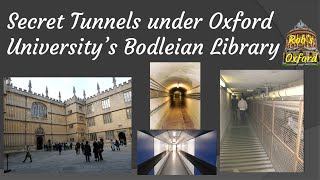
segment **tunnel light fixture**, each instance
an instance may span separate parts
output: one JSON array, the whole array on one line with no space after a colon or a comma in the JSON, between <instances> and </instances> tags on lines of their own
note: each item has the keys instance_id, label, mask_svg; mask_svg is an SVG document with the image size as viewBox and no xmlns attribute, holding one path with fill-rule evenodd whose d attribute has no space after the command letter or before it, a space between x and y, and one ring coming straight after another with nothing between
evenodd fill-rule
<instances>
[{"instance_id":1,"label":"tunnel light fixture","mask_svg":"<svg viewBox=\"0 0 320 180\"><path fill-rule=\"evenodd\" d=\"M176 136L176 132L174 130L173 132L173 136L175 137Z\"/></svg>"},{"instance_id":2,"label":"tunnel light fixture","mask_svg":"<svg viewBox=\"0 0 320 180\"><path fill-rule=\"evenodd\" d=\"M176 143L176 138L173 138L172 142L173 140L173 143Z\"/></svg>"},{"instance_id":3,"label":"tunnel light fixture","mask_svg":"<svg viewBox=\"0 0 320 180\"><path fill-rule=\"evenodd\" d=\"M247 92L252 92L255 91L251 89L247 89Z\"/></svg>"},{"instance_id":4,"label":"tunnel light fixture","mask_svg":"<svg viewBox=\"0 0 320 180\"><path fill-rule=\"evenodd\" d=\"M226 87L226 83L221 79L220 80L220 86L225 87Z\"/></svg>"},{"instance_id":5,"label":"tunnel light fixture","mask_svg":"<svg viewBox=\"0 0 320 180\"><path fill-rule=\"evenodd\" d=\"M233 94L232 90L229 88L227 88L227 92L231 94Z\"/></svg>"},{"instance_id":6,"label":"tunnel light fixture","mask_svg":"<svg viewBox=\"0 0 320 180\"><path fill-rule=\"evenodd\" d=\"M176 84L176 88L179 88L180 87L180 83L179 82Z\"/></svg>"}]
</instances>

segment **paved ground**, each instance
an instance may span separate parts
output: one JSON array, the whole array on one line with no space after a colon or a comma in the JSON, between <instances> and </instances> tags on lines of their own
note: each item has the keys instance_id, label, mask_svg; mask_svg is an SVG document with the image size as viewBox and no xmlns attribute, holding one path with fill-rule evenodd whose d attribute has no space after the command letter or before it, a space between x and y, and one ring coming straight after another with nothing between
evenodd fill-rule
<instances>
[{"instance_id":1,"label":"paved ground","mask_svg":"<svg viewBox=\"0 0 320 180\"><path fill-rule=\"evenodd\" d=\"M58 151L37 151L31 152L33 162L29 164L29 159L27 159L25 163L21 163L24 159L25 155L24 153L11 154L9 157L9 168L13 171L7 174L15 173L13 174L26 173L44 173L48 175L81 173L86 174L104 174L121 175L125 175L132 174L131 165L131 143L127 147L121 146L121 151L117 151L113 152L109 145L105 145L103 156L104 160L96 162L93 158L93 153L90 159L92 162L85 162L85 156L82 154L77 155L74 149L72 150L63 151L61 156ZM5 159L4 164L6 170L6 161Z\"/></svg>"}]
</instances>

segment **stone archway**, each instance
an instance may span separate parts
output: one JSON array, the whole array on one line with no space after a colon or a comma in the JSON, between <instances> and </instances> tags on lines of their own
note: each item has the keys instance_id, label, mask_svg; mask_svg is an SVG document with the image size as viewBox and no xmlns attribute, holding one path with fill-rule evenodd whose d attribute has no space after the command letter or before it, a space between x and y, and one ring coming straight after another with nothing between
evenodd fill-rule
<instances>
[{"instance_id":1,"label":"stone archway","mask_svg":"<svg viewBox=\"0 0 320 180\"><path fill-rule=\"evenodd\" d=\"M39 127L36 131L35 133L36 135L36 146L37 150L42 150L43 148L44 140L44 136L45 134L43 128Z\"/></svg>"},{"instance_id":2,"label":"stone archway","mask_svg":"<svg viewBox=\"0 0 320 180\"><path fill-rule=\"evenodd\" d=\"M119 132L118 137L120 142L124 142L123 143L125 146L127 144L126 137L125 133L123 132Z\"/></svg>"}]
</instances>

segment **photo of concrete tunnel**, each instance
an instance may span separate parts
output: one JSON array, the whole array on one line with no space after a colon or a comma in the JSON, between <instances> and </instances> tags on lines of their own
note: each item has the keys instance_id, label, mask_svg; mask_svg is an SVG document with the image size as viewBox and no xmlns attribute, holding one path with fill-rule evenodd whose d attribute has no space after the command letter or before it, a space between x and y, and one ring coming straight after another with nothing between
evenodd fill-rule
<instances>
[{"instance_id":1,"label":"photo of concrete tunnel","mask_svg":"<svg viewBox=\"0 0 320 180\"><path fill-rule=\"evenodd\" d=\"M138 175L216 175L216 152L217 136L216 131L186 130L181 131L179 130L144 130L142 131L138 131L137 136L137 155Z\"/></svg>"},{"instance_id":2,"label":"photo of concrete tunnel","mask_svg":"<svg viewBox=\"0 0 320 180\"><path fill-rule=\"evenodd\" d=\"M220 79L220 147L219 167L221 173L228 172L304 172L304 89L303 70L221 70Z\"/></svg>"},{"instance_id":3,"label":"photo of concrete tunnel","mask_svg":"<svg viewBox=\"0 0 320 180\"><path fill-rule=\"evenodd\" d=\"M200 62L151 62L150 65L150 129L157 130L166 129L200 129Z\"/></svg>"}]
</instances>

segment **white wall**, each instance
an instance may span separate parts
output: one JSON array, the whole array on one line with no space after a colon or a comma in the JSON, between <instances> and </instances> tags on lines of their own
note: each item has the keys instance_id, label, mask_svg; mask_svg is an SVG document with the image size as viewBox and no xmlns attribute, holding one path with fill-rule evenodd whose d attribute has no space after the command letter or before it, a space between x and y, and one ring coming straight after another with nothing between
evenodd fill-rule
<instances>
[{"instance_id":1,"label":"white wall","mask_svg":"<svg viewBox=\"0 0 320 180\"><path fill-rule=\"evenodd\" d=\"M159 140L155 138L154 139L154 156L155 156L165 151L169 150L169 145L166 143ZM157 174L162 167L166 161L169 155L169 153L167 153L154 167L154 175L158 175Z\"/></svg>"},{"instance_id":2,"label":"white wall","mask_svg":"<svg viewBox=\"0 0 320 180\"><path fill-rule=\"evenodd\" d=\"M188 141L180 144L178 145L177 146L178 149L194 156L195 154L195 139L192 139ZM182 159L184 163L188 168L191 173L194 174L194 165L190 162L182 155L181 154L179 155L181 159Z\"/></svg>"},{"instance_id":3,"label":"white wall","mask_svg":"<svg viewBox=\"0 0 320 180\"><path fill-rule=\"evenodd\" d=\"M220 143L223 138L228 127L232 119L232 111L231 98L231 94L227 92L225 88L220 87Z\"/></svg>"},{"instance_id":4,"label":"white wall","mask_svg":"<svg viewBox=\"0 0 320 180\"><path fill-rule=\"evenodd\" d=\"M150 116L150 129L158 129L160 128L162 123L161 120L163 120L163 119L168 111L168 110L170 107L170 103L167 103L166 102L170 101L170 97L168 96L169 97L164 97L154 98L150 99L150 112L160 106L164 103L166 103L166 104L163 106L156 112Z\"/></svg>"},{"instance_id":5,"label":"white wall","mask_svg":"<svg viewBox=\"0 0 320 180\"><path fill-rule=\"evenodd\" d=\"M200 129L200 103L201 105L200 100L188 98L186 98L186 110L188 114L192 120L194 124L195 128L196 129ZM196 87L198 88L195 88L186 92L186 94L196 93L200 93L200 87Z\"/></svg>"}]
</instances>

